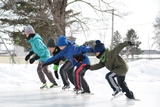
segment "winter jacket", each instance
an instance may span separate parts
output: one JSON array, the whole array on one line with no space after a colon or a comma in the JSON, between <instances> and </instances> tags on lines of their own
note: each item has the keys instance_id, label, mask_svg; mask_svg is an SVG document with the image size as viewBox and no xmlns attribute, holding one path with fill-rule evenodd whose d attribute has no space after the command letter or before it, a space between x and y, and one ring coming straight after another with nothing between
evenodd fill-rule
<instances>
[{"instance_id":1,"label":"winter jacket","mask_svg":"<svg viewBox=\"0 0 160 107\"><path fill-rule=\"evenodd\" d=\"M63 57L67 59L69 61L71 61L73 66L77 66L78 67L81 63L86 64L88 64L89 66L90 62L90 61L88 57L85 53L90 52L91 52L91 49L89 47L81 46L76 46L74 42L68 41L69 43L67 46L56 55L46 61L45 61L44 65L50 64L56 60L60 58L64 58ZM84 57L82 61L81 62L77 62L74 58L73 56L79 54L81 54L84 53L83 55Z\"/></svg>"},{"instance_id":2,"label":"winter jacket","mask_svg":"<svg viewBox=\"0 0 160 107\"><path fill-rule=\"evenodd\" d=\"M61 59L60 59L53 63L54 65L53 69L55 70L53 71L58 71L59 64L61 60L64 61L68 61L64 58L63 58ZM53 56L57 55L61 50L60 49L58 46L56 46L54 52L52 52Z\"/></svg>"},{"instance_id":3,"label":"winter jacket","mask_svg":"<svg viewBox=\"0 0 160 107\"><path fill-rule=\"evenodd\" d=\"M105 67L109 70L115 73L119 76L125 76L128 70L128 66L124 60L123 60L121 56L118 55L124 47L129 46L128 42L123 42L125 43L120 43L117 47L112 50L113 51L105 50L105 52L101 55L100 60L101 61L97 64L91 65L90 68L91 70L95 70Z\"/></svg>"},{"instance_id":4,"label":"winter jacket","mask_svg":"<svg viewBox=\"0 0 160 107\"><path fill-rule=\"evenodd\" d=\"M39 60L39 62L43 62L50 58L50 54L48 49L44 43L41 41L43 40L37 32L34 37L29 39L28 41L31 45L31 50L29 51L32 51L40 57Z\"/></svg>"},{"instance_id":5,"label":"winter jacket","mask_svg":"<svg viewBox=\"0 0 160 107\"><path fill-rule=\"evenodd\" d=\"M57 55L61 50L60 49L58 46L56 46L54 52L52 52L53 56ZM66 58L63 58L59 60L54 63L54 65L59 65L60 61L63 60L61 61L66 61Z\"/></svg>"}]
</instances>

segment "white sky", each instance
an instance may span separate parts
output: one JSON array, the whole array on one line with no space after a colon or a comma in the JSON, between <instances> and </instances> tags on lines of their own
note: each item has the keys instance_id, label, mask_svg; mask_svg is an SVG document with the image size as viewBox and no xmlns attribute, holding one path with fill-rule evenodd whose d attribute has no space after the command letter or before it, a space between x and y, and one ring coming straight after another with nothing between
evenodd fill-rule
<instances>
[{"instance_id":1,"label":"white sky","mask_svg":"<svg viewBox=\"0 0 160 107\"><path fill-rule=\"evenodd\" d=\"M116 23L115 24L115 29L116 29L121 32L119 33L126 34L126 30L130 30L128 29L133 28L137 33L139 37L139 40L142 41L141 48L144 49L148 49L149 47L148 43L152 44L152 40L150 40L154 35L153 30L154 32L153 24L155 21L156 16L158 15L158 11L160 11L160 1L158 0L123 0L124 4L125 2L127 6L128 4L128 9L132 11L133 13L129 15L122 20L118 20L115 18Z\"/></svg>"},{"instance_id":2,"label":"white sky","mask_svg":"<svg viewBox=\"0 0 160 107\"><path fill-rule=\"evenodd\" d=\"M126 5L125 6L117 7L119 8L123 11L128 11L132 13L122 18L116 17L114 17L114 31L118 30L123 37L126 36L127 31L131 29L131 28L135 30L136 31L140 41L142 41L142 44L140 45L141 49L155 49L155 47L151 47L151 46L153 42L151 39L154 35L153 30L154 32L153 24L157 15L158 15L158 11L160 11L160 0L122 0L124 1L118 0L114 0L117 2L121 2ZM98 25L93 27L96 27L93 29L96 29L88 34L87 39L92 40L99 39L107 45L105 46L109 46L110 45L111 33L111 26L112 20L110 19L107 24L109 25L107 30L102 32L97 29L100 28L104 25L100 26ZM81 33L80 36L76 35L74 36L78 39L77 40L76 42L80 44L84 43L86 40L83 35L85 34ZM88 16L89 14L92 18L95 16L92 16L90 9L87 9L87 11L83 8L82 7L82 12L83 14Z\"/></svg>"}]
</instances>

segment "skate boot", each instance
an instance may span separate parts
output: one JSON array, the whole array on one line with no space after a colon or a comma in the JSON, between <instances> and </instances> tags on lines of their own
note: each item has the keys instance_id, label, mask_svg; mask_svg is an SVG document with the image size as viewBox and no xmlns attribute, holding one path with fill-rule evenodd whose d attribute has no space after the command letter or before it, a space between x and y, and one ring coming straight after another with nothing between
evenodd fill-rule
<instances>
[{"instance_id":1,"label":"skate boot","mask_svg":"<svg viewBox=\"0 0 160 107\"><path fill-rule=\"evenodd\" d=\"M64 85L62 88L63 90L71 88L70 87L70 85Z\"/></svg>"},{"instance_id":2,"label":"skate boot","mask_svg":"<svg viewBox=\"0 0 160 107\"><path fill-rule=\"evenodd\" d=\"M89 91L82 91L81 94L88 94L92 92Z\"/></svg>"},{"instance_id":3,"label":"skate boot","mask_svg":"<svg viewBox=\"0 0 160 107\"><path fill-rule=\"evenodd\" d=\"M42 87L41 85L40 89L47 88L48 88L46 83L42 83Z\"/></svg>"},{"instance_id":4,"label":"skate boot","mask_svg":"<svg viewBox=\"0 0 160 107\"><path fill-rule=\"evenodd\" d=\"M77 94L81 94L82 92L82 90L78 90L77 88L76 93Z\"/></svg>"},{"instance_id":5,"label":"skate boot","mask_svg":"<svg viewBox=\"0 0 160 107\"><path fill-rule=\"evenodd\" d=\"M48 88L53 88L54 86L58 86L58 84L56 83L51 83L50 87Z\"/></svg>"},{"instance_id":6,"label":"skate boot","mask_svg":"<svg viewBox=\"0 0 160 107\"><path fill-rule=\"evenodd\" d=\"M75 86L73 89L73 90L75 93L77 89L76 88Z\"/></svg>"},{"instance_id":7,"label":"skate boot","mask_svg":"<svg viewBox=\"0 0 160 107\"><path fill-rule=\"evenodd\" d=\"M132 91L129 92L131 93L124 94L128 97L127 98L131 99L135 99L134 95Z\"/></svg>"},{"instance_id":8,"label":"skate boot","mask_svg":"<svg viewBox=\"0 0 160 107\"><path fill-rule=\"evenodd\" d=\"M115 96L122 91L119 87L118 89L115 89L117 90L113 92L112 96Z\"/></svg>"}]
</instances>

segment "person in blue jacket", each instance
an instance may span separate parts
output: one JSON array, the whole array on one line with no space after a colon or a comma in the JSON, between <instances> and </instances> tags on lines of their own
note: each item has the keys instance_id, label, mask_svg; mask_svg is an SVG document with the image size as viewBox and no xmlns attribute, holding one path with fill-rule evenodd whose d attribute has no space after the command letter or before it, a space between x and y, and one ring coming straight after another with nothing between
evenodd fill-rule
<instances>
[{"instance_id":1,"label":"person in blue jacket","mask_svg":"<svg viewBox=\"0 0 160 107\"><path fill-rule=\"evenodd\" d=\"M71 82L74 87L73 73L74 67L73 68L72 63L64 58L61 60L58 61L54 63L53 62L54 66L53 67L55 75L56 78L59 79L58 73L58 69L60 73L60 74L62 81L64 85L62 88L63 90L71 88L70 87L70 83ZM54 56L60 52L61 51L60 49L56 44L54 39L52 38L51 37L48 41L47 46L52 55ZM59 70L59 68L60 62L61 61L63 61L63 64ZM71 81L69 82L68 79L69 79Z\"/></svg>"},{"instance_id":2,"label":"person in blue jacket","mask_svg":"<svg viewBox=\"0 0 160 107\"><path fill-rule=\"evenodd\" d=\"M44 43L43 44L41 36L37 33L35 33L35 31L31 25L27 25L29 26L25 27L25 34L28 41L31 45L31 49L29 53L25 58L26 62L27 61L29 60L30 64L34 63L34 61L39 59L39 63L37 68L37 72L41 82L42 82L42 86L40 87L41 89L45 87L47 87L45 76L46 75L50 81L51 83L50 88L54 87L56 85L57 87L57 84L53 76L51 71L49 71L47 66L42 69L42 65L44 61L45 63L45 61L50 58L50 54L48 49ZM31 58L30 58L33 54L34 56Z\"/></svg>"},{"instance_id":3,"label":"person in blue jacket","mask_svg":"<svg viewBox=\"0 0 160 107\"><path fill-rule=\"evenodd\" d=\"M87 69L90 64L90 61L88 57L85 53L92 52L93 52L93 49L89 47L83 46L79 46L75 45L75 43L71 41L67 40L65 36L59 36L57 43L57 44L61 50L58 54L52 57L43 63L45 64L41 65L44 66L54 63L53 62L58 60L59 59L64 57L65 58L72 63L72 67L75 66L76 66L76 68L74 72L75 80L75 87L77 95L79 93L83 94L84 93L90 93L90 89L89 86L84 78L85 73Z\"/></svg>"}]
</instances>

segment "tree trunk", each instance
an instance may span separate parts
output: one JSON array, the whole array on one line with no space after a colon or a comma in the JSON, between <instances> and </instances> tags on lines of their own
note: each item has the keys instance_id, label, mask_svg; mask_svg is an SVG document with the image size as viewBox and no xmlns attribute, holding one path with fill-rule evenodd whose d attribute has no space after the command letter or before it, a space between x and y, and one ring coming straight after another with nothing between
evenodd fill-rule
<instances>
[{"instance_id":1,"label":"tree trunk","mask_svg":"<svg viewBox=\"0 0 160 107\"><path fill-rule=\"evenodd\" d=\"M48 0L49 7L50 7L54 22L55 26L55 33L57 34L54 34L58 36L57 37L61 35L65 35L65 12L67 4L67 0Z\"/></svg>"}]
</instances>

